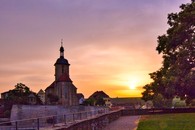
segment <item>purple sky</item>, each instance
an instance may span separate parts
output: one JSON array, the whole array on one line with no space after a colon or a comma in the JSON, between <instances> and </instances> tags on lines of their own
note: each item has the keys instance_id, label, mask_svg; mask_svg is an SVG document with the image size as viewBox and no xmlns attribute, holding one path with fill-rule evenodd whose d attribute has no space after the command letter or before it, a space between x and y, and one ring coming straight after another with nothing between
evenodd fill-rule
<instances>
[{"instance_id":1,"label":"purple sky","mask_svg":"<svg viewBox=\"0 0 195 130\"><path fill-rule=\"evenodd\" d=\"M0 80L0 93L13 88L18 82L22 82L36 92L40 89L44 89L54 81L54 64L59 55L60 40L63 38L65 50L65 57L70 61L70 75L79 92L83 93L87 96L98 90L103 90L112 97L140 96L141 91L140 87L150 82L148 73L155 71L161 66L162 59L155 50L157 43L157 37L165 33L168 27L167 22L167 13L180 11L179 6L183 3L191 2L188 0L40 0L1 0L0 3ZM129 85L134 81L137 87L135 90L130 90Z\"/></svg>"}]
</instances>

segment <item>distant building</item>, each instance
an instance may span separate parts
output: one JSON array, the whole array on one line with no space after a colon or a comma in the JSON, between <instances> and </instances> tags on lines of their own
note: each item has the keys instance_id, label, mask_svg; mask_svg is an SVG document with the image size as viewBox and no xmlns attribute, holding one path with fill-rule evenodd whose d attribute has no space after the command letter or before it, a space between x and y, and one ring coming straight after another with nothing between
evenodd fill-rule
<instances>
[{"instance_id":1,"label":"distant building","mask_svg":"<svg viewBox=\"0 0 195 130\"><path fill-rule=\"evenodd\" d=\"M6 99L8 97L9 93L9 91L7 91L2 93L1 94L1 99Z\"/></svg>"},{"instance_id":2,"label":"distant building","mask_svg":"<svg viewBox=\"0 0 195 130\"><path fill-rule=\"evenodd\" d=\"M105 106L110 107L111 109L112 105L110 98L103 98L105 102Z\"/></svg>"},{"instance_id":3,"label":"distant building","mask_svg":"<svg viewBox=\"0 0 195 130\"><path fill-rule=\"evenodd\" d=\"M5 106L5 100L4 99L0 99L0 118L5 118L5 113L4 112L6 111Z\"/></svg>"},{"instance_id":4,"label":"distant building","mask_svg":"<svg viewBox=\"0 0 195 130\"><path fill-rule=\"evenodd\" d=\"M0 99L0 109L4 107L5 101L6 100Z\"/></svg>"},{"instance_id":5,"label":"distant building","mask_svg":"<svg viewBox=\"0 0 195 130\"><path fill-rule=\"evenodd\" d=\"M52 102L56 102L56 104L64 105L65 106L69 106L78 105L79 103L79 101L77 97L77 89L72 82L69 75L69 67L70 65L67 59L64 58L64 49L62 45L61 44L60 51L60 57L59 57L54 65L55 67L55 79L53 83L45 89L45 95L46 93L45 100L46 104L52 104Z\"/></svg>"},{"instance_id":6,"label":"distant building","mask_svg":"<svg viewBox=\"0 0 195 130\"><path fill-rule=\"evenodd\" d=\"M109 98L109 97L105 92L101 91L97 91L95 92L90 96L88 97L91 98L95 99L102 98Z\"/></svg>"},{"instance_id":7,"label":"distant building","mask_svg":"<svg viewBox=\"0 0 195 130\"><path fill-rule=\"evenodd\" d=\"M172 99L172 108L186 107L186 100L181 100L181 98L176 96Z\"/></svg>"},{"instance_id":8,"label":"distant building","mask_svg":"<svg viewBox=\"0 0 195 130\"><path fill-rule=\"evenodd\" d=\"M77 96L79 101L79 105L82 105L84 101L85 101L84 96L82 93L78 93Z\"/></svg>"},{"instance_id":9,"label":"distant building","mask_svg":"<svg viewBox=\"0 0 195 130\"><path fill-rule=\"evenodd\" d=\"M31 93L28 97L28 103L32 105L35 105L37 103L37 99L34 93Z\"/></svg>"},{"instance_id":10,"label":"distant building","mask_svg":"<svg viewBox=\"0 0 195 130\"><path fill-rule=\"evenodd\" d=\"M133 109L144 109L153 107L153 105L151 101L149 101L145 102L145 101L138 97L132 97L127 98L110 98L110 102L111 102L113 107L119 106L121 107Z\"/></svg>"},{"instance_id":11,"label":"distant building","mask_svg":"<svg viewBox=\"0 0 195 130\"><path fill-rule=\"evenodd\" d=\"M40 99L44 105L45 103L45 92L41 89L37 94Z\"/></svg>"},{"instance_id":12,"label":"distant building","mask_svg":"<svg viewBox=\"0 0 195 130\"><path fill-rule=\"evenodd\" d=\"M38 102L37 99L36 93L31 91L27 96L26 94L26 97L23 95L22 99L24 99L22 103L26 104L37 105L35 104L40 104L39 100ZM8 91L1 93L1 100L4 101L8 102L8 99L11 103L9 104L15 103L13 104L17 103L16 104L19 102L13 102L12 98L10 101L9 96L12 97L13 96L13 92L15 91L16 93L17 90L11 90L9 91ZM18 94L18 97L14 97L16 98L20 97L21 98ZM24 100L28 99L27 100L27 101Z\"/></svg>"},{"instance_id":13,"label":"distant building","mask_svg":"<svg viewBox=\"0 0 195 130\"><path fill-rule=\"evenodd\" d=\"M105 92L101 91L97 91L95 92L90 96L89 97L89 98L87 99L92 100L93 104L90 104L96 106L97 104L97 106L101 105L99 106L105 106L106 104L107 103L108 105L108 102L105 102L108 100L104 100L109 98L109 97Z\"/></svg>"}]
</instances>

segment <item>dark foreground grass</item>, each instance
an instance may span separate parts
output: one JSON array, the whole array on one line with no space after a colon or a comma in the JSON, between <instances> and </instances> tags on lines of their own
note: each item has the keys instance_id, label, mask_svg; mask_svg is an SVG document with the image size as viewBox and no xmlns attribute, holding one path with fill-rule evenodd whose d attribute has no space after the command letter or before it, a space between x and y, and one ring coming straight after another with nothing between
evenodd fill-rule
<instances>
[{"instance_id":1,"label":"dark foreground grass","mask_svg":"<svg viewBox=\"0 0 195 130\"><path fill-rule=\"evenodd\" d=\"M139 122L137 130L195 130L195 113L185 113L183 114L172 114L156 115L152 115L142 116Z\"/></svg>"}]
</instances>

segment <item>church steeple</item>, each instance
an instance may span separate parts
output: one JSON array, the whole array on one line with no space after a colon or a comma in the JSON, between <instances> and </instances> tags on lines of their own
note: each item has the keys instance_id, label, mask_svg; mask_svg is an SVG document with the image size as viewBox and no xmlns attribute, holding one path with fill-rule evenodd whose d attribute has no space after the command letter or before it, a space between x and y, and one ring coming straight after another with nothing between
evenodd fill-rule
<instances>
[{"instance_id":1,"label":"church steeple","mask_svg":"<svg viewBox=\"0 0 195 130\"><path fill-rule=\"evenodd\" d=\"M67 75L65 76L69 77L69 68L70 64L69 64L67 59L64 58L64 51L63 42L61 39L61 46L59 52L60 50L60 56L56 61L54 65L55 67L55 79L56 81L63 75Z\"/></svg>"},{"instance_id":2,"label":"church steeple","mask_svg":"<svg viewBox=\"0 0 195 130\"><path fill-rule=\"evenodd\" d=\"M63 39L61 39L61 43L60 52L60 57L64 57L64 50L63 43Z\"/></svg>"},{"instance_id":3,"label":"church steeple","mask_svg":"<svg viewBox=\"0 0 195 130\"><path fill-rule=\"evenodd\" d=\"M60 50L60 57L59 57L54 65L58 65L56 64L63 65L70 65L68 62L68 60L64 58L64 51L63 42L61 39L61 46L59 52Z\"/></svg>"}]
</instances>

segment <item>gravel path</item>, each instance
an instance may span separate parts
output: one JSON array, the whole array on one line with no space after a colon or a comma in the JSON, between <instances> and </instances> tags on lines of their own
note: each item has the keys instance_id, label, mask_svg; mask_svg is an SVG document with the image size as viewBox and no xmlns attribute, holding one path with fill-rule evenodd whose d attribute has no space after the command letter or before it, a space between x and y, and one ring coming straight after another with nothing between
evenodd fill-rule
<instances>
[{"instance_id":1,"label":"gravel path","mask_svg":"<svg viewBox=\"0 0 195 130\"><path fill-rule=\"evenodd\" d=\"M121 117L117 120L112 122L105 127L104 130L136 130L137 126L137 125L139 121L140 116L123 116Z\"/></svg>"}]
</instances>

